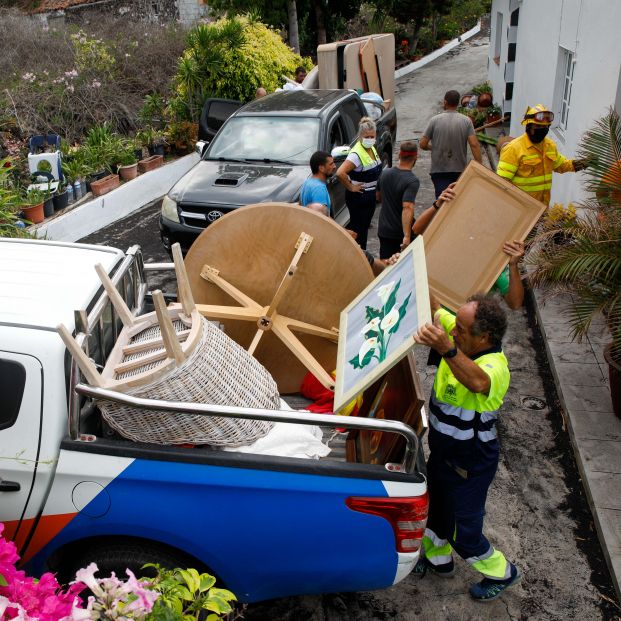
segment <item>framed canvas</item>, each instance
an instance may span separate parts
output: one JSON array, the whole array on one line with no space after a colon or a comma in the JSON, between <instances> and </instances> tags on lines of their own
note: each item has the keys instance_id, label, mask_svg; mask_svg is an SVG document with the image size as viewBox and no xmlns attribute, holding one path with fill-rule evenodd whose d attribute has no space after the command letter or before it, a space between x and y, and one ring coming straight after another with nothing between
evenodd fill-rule
<instances>
[{"instance_id":1,"label":"framed canvas","mask_svg":"<svg viewBox=\"0 0 621 621\"><path fill-rule=\"evenodd\" d=\"M385 270L341 312L337 360L337 369L334 405L335 413L371 385L401 359L414 346L413 335L418 327L431 321L424 248L422 238L418 237L405 250L396 264Z\"/></svg>"},{"instance_id":2,"label":"framed canvas","mask_svg":"<svg viewBox=\"0 0 621 621\"><path fill-rule=\"evenodd\" d=\"M509 258L502 250L504 242L510 240L523 241L546 209L545 205L480 164L471 161L455 186L455 199L441 208L424 233L426 258L430 289L441 304L456 312L473 293L489 291L508 263Z\"/></svg>"},{"instance_id":3,"label":"framed canvas","mask_svg":"<svg viewBox=\"0 0 621 621\"><path fill-rule=\"evenodd\" d=\"M421 439L428 428L423 406L425 401L413 354L411 351L383 376L364 392L364 400L358 415L377 419L400 421L412 427ZM404 438L396 434L377 431L351 430L348 435L346 445L347 460L351 462L374 464L384 464L390 462L398 462L402 461L405 444Z\"/></svg>"}]
</instances>

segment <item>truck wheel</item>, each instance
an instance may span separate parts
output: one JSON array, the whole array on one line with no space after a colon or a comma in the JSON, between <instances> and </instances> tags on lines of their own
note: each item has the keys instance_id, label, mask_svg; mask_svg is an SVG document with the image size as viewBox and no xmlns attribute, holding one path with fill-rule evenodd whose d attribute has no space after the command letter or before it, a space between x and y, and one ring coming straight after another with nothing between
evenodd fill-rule
<instances>
[{"instance_id":1,"label":"truck wheel","mask_svg":"<svg viewBox=\"0 0 621 621\"><path fill-rule=\"evenodd\" d=\"M86 546L86 549L79 551L66 562L58 572L60 582L65 584L75 579L75 571L94 562L98 567L97 577L108 577L113 571L121 580L126 577L125 569L130 569L137 577L155 575L153 569L141 569L146 563L157 563L168 569L195 567L199 572L207 570L196 559L176 550L155 544L136 542L116 542L98 541Z\"/></svg>"},{"instance_id":2,"label":"truck wheel","mask_svg":"<svg viewBox=\"0 0 621 621\"><path fill-rule=\"evenodd\" d=\"M388 151L383 151L381 157L382 167L384 168L388 168L392 167L392 153Z\"/></svg>"}]
</instances>

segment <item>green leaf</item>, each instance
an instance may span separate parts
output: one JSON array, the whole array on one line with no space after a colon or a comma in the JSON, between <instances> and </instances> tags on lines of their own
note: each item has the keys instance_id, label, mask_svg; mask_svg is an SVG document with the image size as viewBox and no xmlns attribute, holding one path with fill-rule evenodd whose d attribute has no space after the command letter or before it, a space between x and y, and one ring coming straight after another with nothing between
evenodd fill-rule
<instances>
[{"instance_id":1,"label":"green leaf","mask_svg":"<svg viewBox=\"0 0 621 621\"><path fill-rule=\"evenodd\" d=\"M384 306L383 313L384 316L388 314L392 309L396 302L397 294L401 283L401 279L399 279L390 294Z\"/></svg>"},{"instance_id":2,"label":"green leaf","mask_svg":"<svg viewBox=\"0 0 621 621\"><path fill-rule=\"evenodd\" d=\"M232 608L226 600L222 598L218 597L210 597L203 606L204 609L209 610L221 614L226 614L232 610Z\"/></svg>"},{"instance_id":3,"label":"green leaf","mask_svg":"<svg viewBox=\"0 0 621 621\"><path fill-rule=\"evenodd\" d=\"M216 580L214 577L207 573L200 574L199 585L199 590L201 593L208 590L215 584Z\"/></svg>"},{"instance_id":4,"label":"green leaf","mask_svg":"<svg viewBox=\"0 0 621 621\"><path fill-rule=\"evenodd\" d=\"M358 369L361 368L361 364L360 363L358 353L355 357L348 361L353 367L354 369Z\"/></svg>"},{"instance_id":5,"label":"green leaf","mask_svg":"<svg viewBox=\"0 0 621 621\"><path fill-rule=\"evenodd\" d=\"M370 349L365 355L360 363L360 368L362 368L368 365L371 361L375 352L375 349Z\"/></svg>"},{"instance_id":6,"label":"green leaf","mask_svg":"<svg viewBox=\"0 0 621 621\"><path fill-rule=\"evenodd\" d=\"M382 317L382 311L369 306L366 306L365 311L365 315L367 323L371 321L373 319Z\"/></svg>"},{"instance_id":7,"label":"green leaf","mask_svg":"<svg viewBox=\"0 0 621 621\"><path fill-rule=\"evenodd\" d=\"M388 332L389 334L393 334L397 332L399 328L401 322L407 311L407 307L412 294L410 293L403 302L398 309L399 317L398 321L392 327Z\"/></svg>"},{"instance_id":8,"label":"green leaf","mask_svg":"<svg viewBox=\"0 0 621 621\"><path fill-rule=\"evenodd\" d=\"M194 591L191 592L187 587L182 586L176 591L176 595L182 599L188 601L192 601L194 598L193 592L194 593L196 592Z\"/></svg>"},{"instance_id":9,"label":"green leaf","mask_svg":"<svg viewBox=\"0 0 621 621\"><path fill-rule=\"evenodd\" d=\"M210 592L210 597L214 596L222 598L228 600L226 601L234 600L236 601L237 599L234 593L226 589L218 588L213 588Z\"/></svg>"},{"instance_id":10,"label":"green leaf","mask_svg":"<svg viewBox=\"0 0 621 621\"><path fill-rule=\"evenodd\" d=\"M0 573L0 586L4 586L2 587L8 586L8 583L5 577Z\"/></svg>"},{"instance_id":11,"label":"green leaf","mask_svg":"<svg viewBox=\"0 0 621 621\"><path fill-rule=\"evenodd\" d=\"M181 576L191 592L194 593L197 591L200 583L198 572L194 569L186 569L188 570L179 569L178 572L180 576Z\"/></svg>"}]
</instances>

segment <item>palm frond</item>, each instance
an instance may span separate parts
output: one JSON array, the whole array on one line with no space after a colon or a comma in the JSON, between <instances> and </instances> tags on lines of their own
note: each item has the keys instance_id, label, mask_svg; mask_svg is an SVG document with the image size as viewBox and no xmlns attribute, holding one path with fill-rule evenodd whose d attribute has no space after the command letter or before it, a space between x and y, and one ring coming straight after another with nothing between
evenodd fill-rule
<instances>
[{"instance_id":1,"label":"palm frond","mask_svg":"<svg viewBox=\"0 0 621 621\"><path fill-rule=\"evenodd\" d=\"M578 157L587 161L589 165L585 172L586 180L585 186L588 191L592 192L604 203L619 205L621 198L621 120L617 112L612 107L605 116L595 122L595 126L585 133L578 148Z\"/></svg>"}]
</instances>

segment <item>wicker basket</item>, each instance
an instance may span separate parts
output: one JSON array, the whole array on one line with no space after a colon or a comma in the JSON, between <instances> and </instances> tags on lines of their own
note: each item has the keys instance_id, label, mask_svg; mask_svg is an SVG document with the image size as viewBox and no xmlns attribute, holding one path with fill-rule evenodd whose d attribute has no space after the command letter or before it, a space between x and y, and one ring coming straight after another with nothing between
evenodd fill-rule
<instances>
[{"instance_id":1,"label":"wicker basket","mask_svg":"<svg viewBox=\"0 0 621 621\"><path fill-rule=\"evenodd\" d=\"M182 363L156 378L154 382L124 390L126 394L146 398L267 409L279 409L280 401L276 384L266 369L240 346L209 321L202 319L202 337L197 347ZM268 433L274 423L260 421L143 410L100 400L98 405L106 422L122 436L134 441L169 445L190 443L232 447L250 444ZM156 339L160 334L159 325L154 325L132 337L131 344ZM141 374L148 370L149 364L118 376L120 381L134 374ZM153 349L127 357L133 359L154 353ZM174 321L176 332L185 328L181 321Z\"/></svg>"}]
</instances>

